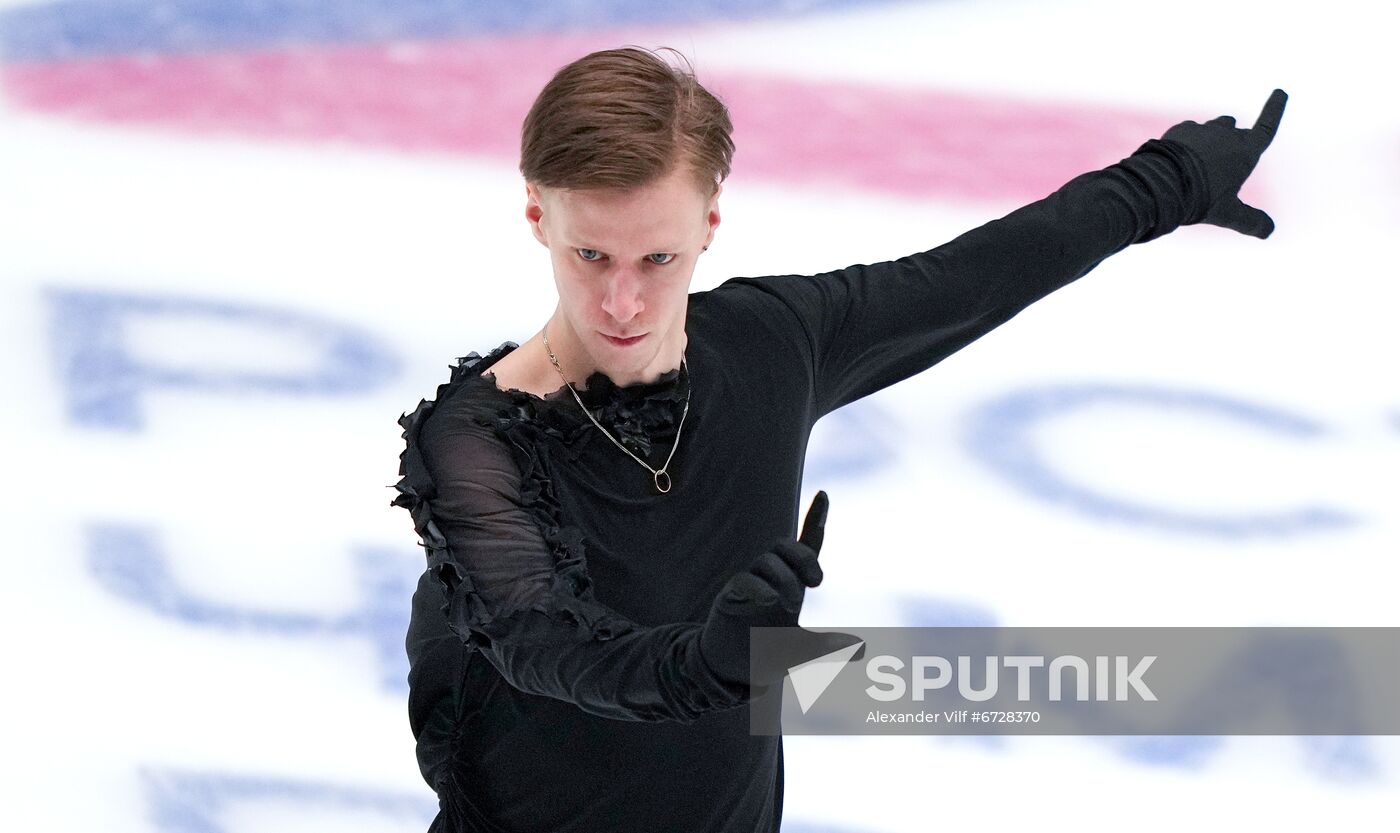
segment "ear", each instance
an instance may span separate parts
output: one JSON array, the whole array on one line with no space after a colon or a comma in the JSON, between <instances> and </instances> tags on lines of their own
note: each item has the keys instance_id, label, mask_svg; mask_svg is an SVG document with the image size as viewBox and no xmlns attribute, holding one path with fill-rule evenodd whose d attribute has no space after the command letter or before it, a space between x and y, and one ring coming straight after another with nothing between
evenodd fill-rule
<instances>
[{"instance_id":1,"label":"ear","mask_svg":"<svg viewBox=\"0 0 1400 833\"><path fill-rule=\"evenodd\" d=\"M716 230L721 220L718 203L718 199L723 187L721 183L717 188L707 207L706 218L709 227L707 235L703 245L707 247L711 244Z\"/></svg>"},{"instance_id":2,"label":"ear","mask_svg":"<svg viewBox=\"0 0 1400 833\"><path fill-rule=\"evenodd\" d=\"M539 242L548 247L547 235L541 225L544 213L540 191L533 183L526 182L527 201L525 216L531 227L532 232Z\"/></svg>"}]
</instances>

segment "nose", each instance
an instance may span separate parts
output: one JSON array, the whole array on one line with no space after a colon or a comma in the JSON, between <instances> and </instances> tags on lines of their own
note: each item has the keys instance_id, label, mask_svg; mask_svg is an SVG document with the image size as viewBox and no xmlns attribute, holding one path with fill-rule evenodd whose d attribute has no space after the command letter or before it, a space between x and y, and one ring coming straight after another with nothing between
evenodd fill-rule
<instances>
[{"instance_id":1,"label":"nose","mask_svg":"<svg viewBox=\"0 0 1400 833\"><path fill-rule=\"evenodd\" d=\"M612 318L621 323L629 322L644 309L641 294L641 277L631 271L619 270L609 277L608 284L602 307Z\"/></svg>"}]
</instances>

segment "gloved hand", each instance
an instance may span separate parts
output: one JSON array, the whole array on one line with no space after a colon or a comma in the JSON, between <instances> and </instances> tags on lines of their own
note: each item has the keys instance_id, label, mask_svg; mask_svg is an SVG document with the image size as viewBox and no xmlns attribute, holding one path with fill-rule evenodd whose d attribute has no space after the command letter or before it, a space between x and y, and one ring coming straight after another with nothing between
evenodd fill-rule
<instances>
[{"instance_id":1,"label":"gloved hand","mask_svg":"<svg viewBox=\"0 0 1400 833\"><path fill-rule=\"evenodd\" d=\"M789 668L861 641L857 636L840 632L818 633L796 626L806 588L819 585L824 575L818 561L829 502L825 491L819 491L811 504L799 538L778 540L770 551L758 557L748 571L733 576L714 601L700 637L700 655L716 676L728 682L764 686L781 681ZM749 627L787 627L795 629L783 635L775 656L768 657L751 676ZM861 659L864 649L863 645L851 659Z\"/></svg>"},{"instance_id":2,"label":"gloved hand","mask_svg":"<svg viewBox=\"0 0 1400 833\"><path fill-rule=\"evenodd\" d=\"M1164 142L1178 142L1191 150L1204 168L1202 172L1209 203L1203 215L1188 222L1201 222L1234 230L1264 239L1272 233L1275 225L1267 213L1239 201L1238 192L1276 133L1288 95L1281 89L1274 89L1251 129L1236 128L1233 116L1220 116L1203 124L1192 121L1182 122L1169 129L1160 139Z\"/></svg>"}]
</instances>

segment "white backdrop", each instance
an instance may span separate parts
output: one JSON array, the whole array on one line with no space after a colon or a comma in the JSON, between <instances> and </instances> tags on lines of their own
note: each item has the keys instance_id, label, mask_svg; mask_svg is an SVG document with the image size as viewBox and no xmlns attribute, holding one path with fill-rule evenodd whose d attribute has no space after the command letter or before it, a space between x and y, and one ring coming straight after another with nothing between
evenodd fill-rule
<instances>
[{"instance_id":1,"label":"white backdrop","mask_svg":"<svg viewBox=\"0 0 1400 833\"><path fill-rule=\"evenodd\" d=\"M0 281L8 477L0 628L9 671L1 717L5 828L38 831L409 831L425 829L436 804L417 772L406 715L402 636L422 556L406 512L389 506L402 442L395 419L444 382L452 358L531 336L553 308L547 253L529 234L511 145L530 97L557 66L592 49L633 43L679 47L733 110L738 154L721 202L723 225L696 275L695 290L737 275L813 272L927 249L1124 156L1177 121L1230 114L1247 127L1274 86L1291 94L1279 132L1243 193L1278 224L1268 241L1199 225L1123 252L934 369L828 416L812 441L803 506L818 487L832 495L821 589L809 594L804 625L1393 625L1400 441L1393 248L1400 222L1400 137L1388 28L1363 4L1024 2L708 3L644 10L627 3L524 4L497 19L468 3L439 21L424 3L24 3L0 2ZM958 826L1308 829L1394 816L1400 751L1393 738L788 738L785 830L800 833L896 833ZM790 96L811 96L810 117L797 123L773 115Z\"/></svg>"}]
</instances>

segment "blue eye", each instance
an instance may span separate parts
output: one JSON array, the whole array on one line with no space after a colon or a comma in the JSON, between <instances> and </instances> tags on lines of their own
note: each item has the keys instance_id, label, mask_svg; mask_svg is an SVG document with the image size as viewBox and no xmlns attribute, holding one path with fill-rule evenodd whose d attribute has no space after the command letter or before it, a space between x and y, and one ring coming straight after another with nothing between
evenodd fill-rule
<instances>
[{"instance_id":1,"label":"blue eye","mask_svg":"<svg viewBox=\"0 0 1400 833\"><path fill-rule=\"evenodd\" d=\"M675 254L667 253L655 253L647 256L649 259L653 259L652 262L657 265L664 265L674 259ZM657 257L663 257L667 259L661 261L653 260Z\"/></svg>"},{"instance_id":2,"label":"blue eye","mask_svg":"<svg viewBox=\"0 0 1400 833\"><path fill-rule=\"evenodd\" d=\"M582 259L589 262L595 262L602 259L602 255L595 250L582 248L576 250Z\"/></svg>"}]
</instances>

